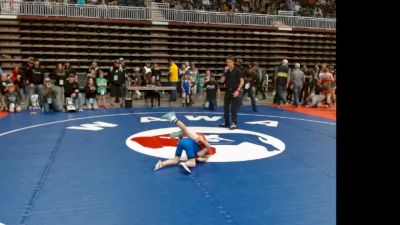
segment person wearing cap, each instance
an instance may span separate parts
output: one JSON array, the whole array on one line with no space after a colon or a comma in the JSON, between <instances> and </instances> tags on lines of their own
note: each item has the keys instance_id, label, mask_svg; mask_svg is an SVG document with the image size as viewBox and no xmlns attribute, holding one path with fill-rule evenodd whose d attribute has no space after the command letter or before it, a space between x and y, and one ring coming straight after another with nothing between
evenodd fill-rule
<instances>
[{"instance_id":1,"label":"person wearing cap","mask_svg":"<svg viewBox=\"0 0 400 225\"><path fill-rule=\"evenodd\" d=\"M281 103L286 104L286 98L287 90L289 87L289 83L290 79L289 74L290 74L290 70L288 66L288 60L284 59L281 64L277 67L274 79L275 79L275 83L276 93L274 99L274 103L278 105L280 107Z\"/></svg>"},{"instance_id":2,"label":"person wearing cap","mask_svg":"<svg viewBox=\"0 0 400 225\"><path fill-rule=\"evenodd\" d=\"M7 93L5 96L5 101L8 108L8 111L11 113L16 112L20 112L21 110L20 104L21 100L21 96L19 94L16 90L16 86L12 83L9 83L7 86Z\"/></svg>"},{"instance_id":3,"label":"person wearing cap","mask_svg":"<svg viewBox=\"0 0 400 225\"><path fill-rule=\"evenodd\" d=\"M300 65L299 63L295 63L295 67L293 71L291 72L290 77L290 83L294 84L293 85L292 91L293 89L293 105L294 107L298 107L299 106L299 102L300 92L305 82L305 76L303 72L303 71L300 70Z\"/></svg>"},{"instance_id":4,"label":"person wearing cap","mask_svg":"<svg viewBox=\"0 0 400 225\"><path fill-rule=\"evenodd\" d=\"M50 78L45 78L43 88L42 88L40 97L41 97L40 101L43 108L43 112L47 113L53 110L54 112L58 112L62 111L61 103L59 94L59 90L57 90L55 86L53 86L50 80Z\"/></svg>"},{"instance_id":5,"label":"person wearing cap","mask_svg":"<svg viewBox=\"0 0 400 225\"><path fill-rule=\"evenodd\" d=\"M121 107L125 106L124 105L124 95L125 97L124 88L126 78L125 74L123 70L120 66L120 64L119 60L115 60L113 66L113 68L108 75L108 85L110 85L111 106L112 107L114 106L114 102L115 104L117 99L121 98Z\"/></svg>"},{"instance_id":6,"label":"person wearing cap","mask_svg":"<svg viewBox=\"0 0 400 225\"><path fill-rule=\"evenodd\" d=\"M8 77L6 73L2 73L0 77L0 110L7 110L8 108L8 107L5 101L5 96L7 93L7 85L11 84L12 82L12 81L8 79Z\"/></svg>"},{"instance_id":7,"label":"person wearing cap","mask_svg":"<svg viewBox=\"0 0 400 225\"><path fill-rule=\"evenodd\" d=\"M70 75L69 73L68 79L64 87L64 97L67 98L72 98L76 107L80 113L81 112L83 111L83 106L84 100L83 96L79 91L79 85L76 81L76 79L75 75L71 73Z\"/></svg>"}]
</instances>

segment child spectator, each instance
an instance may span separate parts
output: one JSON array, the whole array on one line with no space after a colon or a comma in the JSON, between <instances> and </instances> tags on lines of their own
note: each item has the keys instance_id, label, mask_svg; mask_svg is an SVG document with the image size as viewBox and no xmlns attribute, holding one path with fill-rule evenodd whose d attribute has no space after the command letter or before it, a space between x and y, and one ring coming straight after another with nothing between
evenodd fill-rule
<instances>
[{"instance_id":1,"label":"child spectator","mask_svg":"<svg viewBox=\"0 0 400 225\"><path fill-rule=\"evenodd\" d=\"M5 111L8 110L8 107L5 101L5 96L7 93L7 85L12 83L8 78L7 74L6 73L2 73L1 75L0 84L0 109Z\"/></svg>"},{"instance_id":2,"label":"child spectator","mask_svg":"<svg viewBox=\"0 0 400 225\"><path fill-rule=\"evenodd\" d=\"M182 94L182 98L183 98L182 102L182 106L184 107L189 105L190 101L190 89L191 83L189 74L185 74L181 84Z\"/></svg>"},{"instance_id":3,"label":"child spectator","mask_svg":"<svg viewBox=\"0 0 400 225\"><path fill-rule=\"evenodd\" d=\"M24 91L23 89L24 87L21 72L21 71L18 66L15 66L13 70L12 69L12 74L11 79L16 86L16 89L17 91L20 95L20 97L24 96Z\"/></svg>"},{"instance_id":4,"label":"child spectator","mask_svg":"<svg viewBox=\"0 0 400 225\"><path fill-rule=\"evenodd\" d=\"M97 110L98 108L97 102L96 100L97 94L97 90L96 92L97 87L95 83L93 78L88 78L87 86L85 87L86 105L89 110L92 109Z\"/></svg>"},{"instance_id":5,"label":"child spectator","mask_svg":"<svg viewBox=\"0 0 400 225\"><path fill-rule=\"evenodd\" d=\"M218 82L215 79L214 75L210 75L210 77L208 81L205 84L204 88L206 92L206 97L205 108L211 109L212 110L216 110L217 108L217 98L219 102L220 100L220 91Z\"/></svg>"},{"instance_id":6,"label":"child spectator","mask_svg":"<svg viewBox=\"0 0 400 225\"><path fill-rule=\"evenodd\" d=\"M98 72L98 76L99 76L96 80L97 87L97 91L99 103L98 103L100 107L107 108L106 103L105 96L107 92L107 79L104 78L104 74L102 70L99 70Z\"/></svg>"},{"instance_id":7,"label":"child spectator","mask_svg":"<svg viewBox=\"0 0 400 225\"><path fill-rule=\"evenodd\" d=\"M8 108L8 111L11 113L16 112L20 112L21 110L20 105L21 99L19 94L16 90L16 86L12 83L9 83L7 86L7 93L5 96L5 101Z\"/></svg>"}]
</instances>

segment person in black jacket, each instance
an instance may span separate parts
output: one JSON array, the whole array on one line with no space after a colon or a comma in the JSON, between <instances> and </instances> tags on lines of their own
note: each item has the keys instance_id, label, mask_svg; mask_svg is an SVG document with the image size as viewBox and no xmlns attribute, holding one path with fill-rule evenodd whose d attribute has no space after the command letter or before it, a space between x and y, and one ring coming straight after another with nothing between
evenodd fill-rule
<instances>
[{"instance_id":1,"label":"person in black jacket","mask_svg":"<svg viewBox=\"0 0 400 225\"><path fill-rule=\"evenodd\" d=\"M246 94L247 93L251 100L251 104L253 109L253 112L257 112L255 95L257 84L259 83L258 76L258 75L255 70L250 67L248 67L245 69L244 78L244 90L241 95L239 101L238 107L242 106L242 101Z\"/></svg>"},{"instance_id":2,"label":"person in black jacket","mask_svg":"<svg viewBox=\"0 0 400 225\"><path fill-rule=\"evenodd\" d=\"M83 110L83 106L84 100L83 96L79 91L79 86L77 82L74 80L76 79L74 74L70 73L68 77L68 81L65 83L64 90L64 97L67 98L69 98L68 97L73 99L75 105L79 112L82 112Z\"/></svg>"},{"instance_id":3,"label":"person in black jacket","mask_svg":"<svg viewBox=\"0 0 400 225\"><path fill-rule=\"evenodd\" d=\"M113 68L112 69L108 75L108 83L110 86L111 106L112 108L114 104L116 99L117 98L121 98L121 107L124 107L124 94L125 81L126 79L125 74L123 70L120 66L120 64L119 60L115 60L113 64Z\"/></svg>"},{"instance_id":4,"label":"person in black jacket","mask_svg":"<svg viewBox=\"0 0 400 225\"><path fill-rule=\"evenodd\" d=\"M26 82L28 89L28 106L32 106L31 96L35 94L38 94L40 99L41 88L42 89L43 88L44 74L44 70L40 68L40 62L37 60L35 60L32 68L30 72L26 71L27 73L25 79L26 77Z\"/></svg>"},{"instance_id":5,"label":"person in black jacket","mask_svg":"<svg viewBox=\"0 0 400 225\"><path fill-rule=\"evenodd\" d=\"M98 105L96 100L97 96L97 86L93 78L88 78L88 81L86 86L85 89L86 105L89 110L92 109L96 110L98 109Z\"/></svg>"}]
</instances>

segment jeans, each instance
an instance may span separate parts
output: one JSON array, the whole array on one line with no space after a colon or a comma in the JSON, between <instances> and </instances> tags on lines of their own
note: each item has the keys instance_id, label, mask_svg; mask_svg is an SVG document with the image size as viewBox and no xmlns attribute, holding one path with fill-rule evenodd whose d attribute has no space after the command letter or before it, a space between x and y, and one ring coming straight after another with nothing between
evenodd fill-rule
<instances>
[{"instance_id":1,"label":"jeans","mask_svg":"<svg viewBox=\"0 0 400 225\"><path fill-rule=\"evenodd\" d=\"M205 106L205 110L206 109L216 110L217 108L217 103L216 98L206 98L206 102L208 102L209 106L207 109Z\"/></svg>"},{"instance_id":2,"label":"jeans","mask_svg":"<svg viewBox=\"0 0 400 225\"><path fill-rule=\"evenodd\" d=\"M38 85L33 85L33 87L29 85L28 88L28 104L29 106L32 105L31 98L32 95L37 94L39 95L39 98L37 99L40 99L40 94L43 87L44 86L40 84Z\"/></svg>"},{"instance_id":3,"label":"jeans","mask_svg":"<svg viewBox=\"0 0 400 225\"><path fill-rule=\"evenodd\" d=\"M256 110L256 103L255 96L255 92L251 86L249 89L245 89L239 97L240 97L238 106L242 106L242 102L244 97L245 97L246 93L248 93L248 95L251 99L251 103L253 110Z\"/></svg>"},{"instance_id":4,"label":"jeans","mask_svg":"<svg viewBox=\"0 0 400 225\"><path fill-rule=\"evenodd\" d=\"M73 99L75 107L79 110L77 111L81 111L83 110L84 98L82 94L83 93L77 93L75 97ZM67 102L66 100L65 102Z\"/></svg>"},{"instance_id":5,"label":"jeans","mask_svg":"<svg viewBox=\"0 0 400 225\"><path fill-rule=\"evenodd\" d=\"M293 104L294 106L298 106L299 104L299 98L300 92L302 88L301 86L293 86Z\"/></svg>"},{"instance_id":6,"label":"jeans","mask_svg":"<svg viewBox=\"0 0 400 225\"><path fill-rule=\"evenodd\" d=\"M173 90L171 91L170 100L172 101L176 101L177 99L177 90ZM178 90L178 82L169 82L169 86L177 87Z\"/></svg>"},{"instance_id":7,"label":"jeans","mask_svg":"<svg viewBox=\"0 0 400 225\"><path fill-rule=\"evenodd\" d=\"M57 99L53 99L50 105L46 100L42 105L43 105L43 110L46 114L47 113L51 111L51 109L55 112L61 112L62 110L62 108L58 100Z\"/></svg>"}]
</instances>

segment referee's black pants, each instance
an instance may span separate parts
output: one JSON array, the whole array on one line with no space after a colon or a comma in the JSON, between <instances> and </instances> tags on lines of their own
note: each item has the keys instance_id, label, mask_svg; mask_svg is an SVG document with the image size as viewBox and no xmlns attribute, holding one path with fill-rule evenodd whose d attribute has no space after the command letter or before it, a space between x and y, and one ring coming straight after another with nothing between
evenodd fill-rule
<instances>
[{"instance_id":1,"label":"referee's black pants","mask_svg":"<svg viewBox=\"0 0 400 225\"><path fill-rule=\"evenodd\" d=\"M234 91L233 89L229 89L227 88L225 92L224 101L224 113L225 125L230 125L230 119L229 110L231 110L232 116L232 122L236 124L237 126L237 111L238 97L233 97L233 93Z\"/></svg>"}]
</instances>

